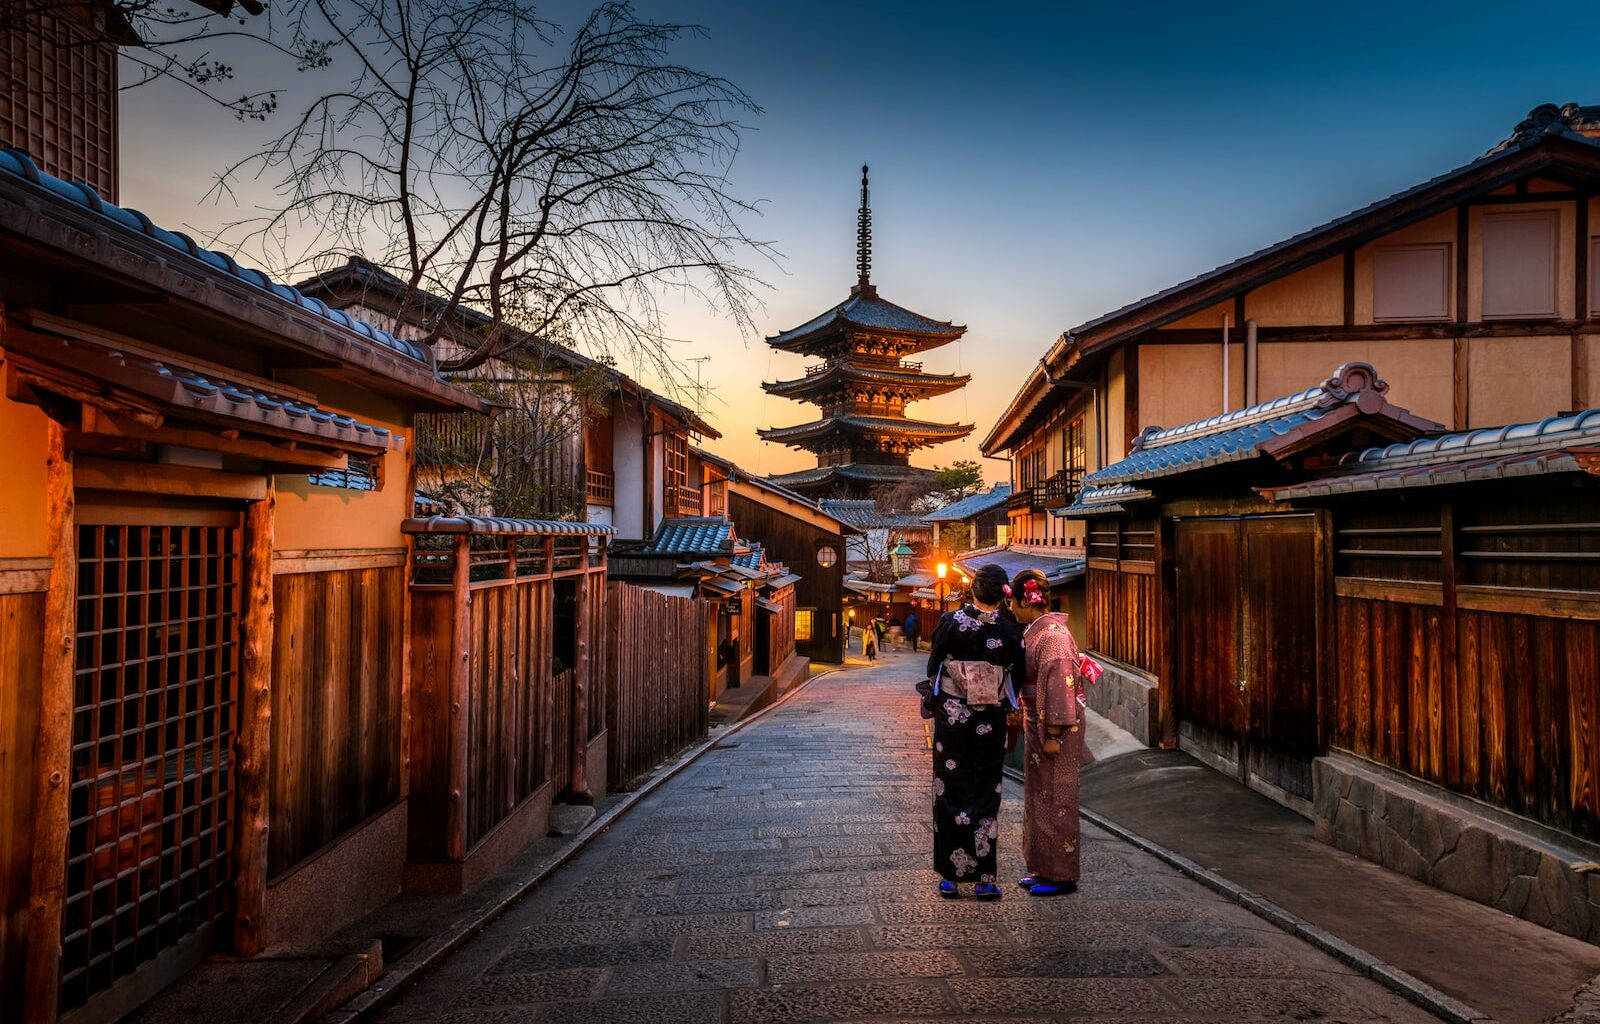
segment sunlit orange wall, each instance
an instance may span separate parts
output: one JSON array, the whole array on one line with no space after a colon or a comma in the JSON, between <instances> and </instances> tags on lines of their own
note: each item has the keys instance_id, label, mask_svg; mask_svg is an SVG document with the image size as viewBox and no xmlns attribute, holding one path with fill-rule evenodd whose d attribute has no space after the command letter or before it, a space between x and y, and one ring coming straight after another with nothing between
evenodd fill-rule
<instances>
[{"instance_id":1,"label":"sunlit orange wall","mask_svg":"<svg viewBox=\"0 0 1600 1024\"><path fill-rule=\"evenodd\" d=\"M45 538L46 525L44 456L46 443L46 417L38 407L14 402L0 394L0 558L41 557L48 554Z\"/></svg>"}]
</instances>

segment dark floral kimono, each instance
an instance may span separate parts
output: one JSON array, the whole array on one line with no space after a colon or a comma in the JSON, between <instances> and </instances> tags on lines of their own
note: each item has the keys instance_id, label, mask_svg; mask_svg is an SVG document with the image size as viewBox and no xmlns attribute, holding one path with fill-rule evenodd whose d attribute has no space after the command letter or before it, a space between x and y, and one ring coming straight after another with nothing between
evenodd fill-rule
<instances>
[{"instance_id":1,"label":"dark floral kimono","mask_svg":"<svg viewBox=\"0 0 1600 1024\"><path fill-rule=\"evenodd\" d=\"M946 880L961 883L996 882L997 872L997 842L1008 703L980 709L940 691L933 700L933 775L934 869ZM1014 705L1016 688L1026 679L1026 660L1019 626L996 612L982 612L970 603L942 618L932 637L928 671L938 684L945 659L991 662L1008 669L1010 700Z\"/></svg>"}]
</instances>

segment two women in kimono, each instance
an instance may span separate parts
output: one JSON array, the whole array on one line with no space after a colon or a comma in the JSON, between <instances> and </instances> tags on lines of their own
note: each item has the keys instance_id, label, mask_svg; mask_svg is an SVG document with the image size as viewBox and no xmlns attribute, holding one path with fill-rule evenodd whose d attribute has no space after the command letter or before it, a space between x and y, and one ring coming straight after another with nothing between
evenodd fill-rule
<instances>
[{"instance_id":1,"label":"two women in kimono","mask_svg":"<svg viewBox=\"0 0 1600 1024\"><path fill-rule=\"evenodd\" d=\"M1024 823L1027 875L1020 882L1032 894L1044 896L1075 890L1078 870L1077 761L1081 747L1076 690L1078 655L1062 614L1048 613L1048 587L1041 574L1024 572L1013 583L998 565L985 565L972 578L971 601L942 617L931 638L928 672L933 681L934 857L941 897L956 898L969 882L977 899L999 899L997 853L1007 715L1020 709L1029 717L1025 727L1028 756ZM1009 599L1016 619L1005 614Z\"/></svg>"}]
</instances>

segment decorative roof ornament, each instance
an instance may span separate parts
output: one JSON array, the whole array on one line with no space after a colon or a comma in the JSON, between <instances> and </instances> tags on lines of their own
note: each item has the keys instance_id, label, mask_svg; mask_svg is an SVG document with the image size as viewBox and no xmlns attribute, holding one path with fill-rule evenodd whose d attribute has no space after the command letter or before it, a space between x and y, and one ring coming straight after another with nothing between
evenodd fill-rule
<instances>
[{"instance_id":1,"label":"decorative roof ornament","mask_svg":"<svg viewBox=\"0 0 1600 1024\"><path fill-rule=\"evenodd\" d=\"M1570 103L1560 106L1547 103L1534 107L1525 119L1514 128L1508 143L1516 145L1525 145L1536 141L1542 136L1564 134L1581 119L1582 109L1577 103Z\"/></svg>"},{"instance_id":2,"label":"decorative roof ornament","mask_svg":"<svg viewBox=\"0 0 1600 1024\"><path fill-rule=\"evenodd\" d=\"M857 267L858 271L858 281L857 290L862 293L870 293L872 287L870 283L871 257L871 212L869 203L868 166L862 165L861 204L858 213Z\"/></svg>"}]
</instances>

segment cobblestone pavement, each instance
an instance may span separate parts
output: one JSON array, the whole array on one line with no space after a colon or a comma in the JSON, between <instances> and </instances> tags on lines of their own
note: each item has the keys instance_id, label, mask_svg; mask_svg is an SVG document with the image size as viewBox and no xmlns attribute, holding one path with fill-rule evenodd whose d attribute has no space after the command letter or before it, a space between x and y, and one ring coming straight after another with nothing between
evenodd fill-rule
<instances>
[{"instance_id":1,"label":"cobblestone pavement","mask_svg":"<svg viewBox=\"0 0 1600 1024\"><path fill-rule=\"evenodd\" d=\"M911 689L916 660L892 654L873 668L848 669L816 680L775 711L726 740L644 802L563 870L384 1011L382 1021L439 1024L728 1022L982 1020L1224 1020L1433 1021L1426 1013L1103 832L1085 830L1084 882L1077 895L1039 900L1012 888L996 903L939 900L930 868L929 757ZM1020 791L1008 785L1000 842L1006 878L1019 876Z\"/></svg>"}]
</instances>

